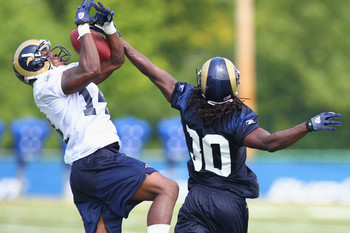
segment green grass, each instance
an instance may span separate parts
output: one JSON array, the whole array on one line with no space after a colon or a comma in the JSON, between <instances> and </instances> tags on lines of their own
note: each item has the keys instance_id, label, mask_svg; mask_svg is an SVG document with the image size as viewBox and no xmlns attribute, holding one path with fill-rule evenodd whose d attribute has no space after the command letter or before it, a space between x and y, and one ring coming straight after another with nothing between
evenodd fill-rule
<instances>
[{"instance_id":1,"label":"green grass","mask_svg":"<svg viewBox=\"0 0 350 233\"><path fill-rule=\"evenodd\" d=\"M341 233L350 232L350 204L300 204L272 203L259 200L257 201L248 201L250 213L249 229L249 233L293 233L297 232L304 233ZM68 201L48 199L26 199L6 202L0 202L0 233L79 233L84 233L81 219L79 214L72 202ZM150 202L146 202L137 206L131 213L128 219L124 220L123 229L123 233L139 233L146 232L146 218L147 212ZM175 209L171 232L173 232L173 228L176 221L176 216L181 204L178 204Z\"/></svg>"},{"instance_id":2,"label":"green grass","mask_svg":"<svg viewBox=\"0 0 350 233\"><path fill-rule=\"evenodd\" d=\"M249 233L275 233L273 232L284 233L341 233L350 232L350 204L290 204L280 203L280 204L258 201L249 201L250 213Z\"/></svg>"}]
</instances>

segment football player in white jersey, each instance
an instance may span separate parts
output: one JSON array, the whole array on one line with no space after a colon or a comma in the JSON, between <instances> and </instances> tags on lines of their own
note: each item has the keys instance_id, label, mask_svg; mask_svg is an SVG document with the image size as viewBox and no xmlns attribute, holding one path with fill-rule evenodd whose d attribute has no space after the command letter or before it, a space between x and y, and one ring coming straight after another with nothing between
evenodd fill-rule
<instances>
[{"instance_id":1,"label":"football player in white jersey","mask_svg":"<svg viewBox=\"0 0 350 233\"><path fill-rule=\"evenodd\" d=\"M68 164L72 165L70 181L75 203L82 217L86 232L121 232L122 219L127 218L130 211L139 203L145 200L153 201L147 217L148 232L169 232L173 209L178 195L178 185L173 181L163 176L153 168L138 160L119 153L121 143L114 125L111 121L106 102L103 95L97 86L111 75L113 71L121 67L124 61L124 48L113 22L114 12L103 7L102 3L96 5L93 0L84 0L77 10L75 20L78 29L81 46L79 63L66 64L71 55L63 46L57 46L52 49L49 41L32 39L24 42L20 45L15 53L13 61L13 68L16 75L21 81L32 86L34 98L37 105L54 127L62 136L67 144L64 160ZM89 27L94 24L101 24L111 51L111 57L105 61L101 61ZM96 16L90 16L90 7L96 8Z\"/></svg>"}]
</instances>

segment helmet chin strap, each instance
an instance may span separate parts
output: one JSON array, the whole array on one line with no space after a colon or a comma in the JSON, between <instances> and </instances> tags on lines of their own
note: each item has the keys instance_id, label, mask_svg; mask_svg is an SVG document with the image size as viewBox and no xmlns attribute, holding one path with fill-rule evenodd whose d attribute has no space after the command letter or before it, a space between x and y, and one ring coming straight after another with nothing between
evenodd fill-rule
<instances>
[{"instance_id":1,"label":"helmet chin strap","mask_svg":"<svg viewBox=\"0 0 350 233\"><path fill-rule=\"evenodd\" d=\"M210 101L212 100L207 100L207 103L213 106L218 105L220 105L228 103L233 102L233 98L231 98L224 101L220 102ZM205 95L202 93L201 93L204 99L206 99Z\"/></svg>"},{"instance_id":2,"label":"helmet chin strap","mask_svg":"<svg viewBox=\"0 0 350 233\"><path fill-rule=\"evenodd\" d=\"M225 101L221 102L217 102L209 100L208 99L207 103L213 106L218 105L227 104L225 103L233 102L233 99L232 98Z\"/></svg>"},{"instance_id":3,"label":"helmet chin strap","mask_svg":"<svg viewBox=\"0 0 350 233\"><path fill-rule=\"evenodd\" d=\"M39 79L36 77L38 76L32 76L28 77L24 77L25 82L29 84L30 82L30 81Z\"/></svg>"}]
</instances>

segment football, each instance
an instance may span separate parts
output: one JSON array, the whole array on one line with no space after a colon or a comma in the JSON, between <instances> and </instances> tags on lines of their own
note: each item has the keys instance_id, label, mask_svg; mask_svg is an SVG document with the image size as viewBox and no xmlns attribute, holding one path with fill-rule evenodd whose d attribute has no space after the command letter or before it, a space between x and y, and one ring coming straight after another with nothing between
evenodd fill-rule
<instances>
[{"instance_id":1,"label":"football","mask_svg":"<svg viewBox=\"0 0 350 233\"><path fill-rule=\"evenodd\" d=\"M110 48L104 36L98 32L92 29L90 29L91 33L92 36L96 45L101 62L102 61L108 60L110 56ZM80 53L81 45L79 40L78 39L79 34L77 29L73 29L70 35L71 42L74 49L77 53L78 54Z\"/></svg>"}]
</instances>

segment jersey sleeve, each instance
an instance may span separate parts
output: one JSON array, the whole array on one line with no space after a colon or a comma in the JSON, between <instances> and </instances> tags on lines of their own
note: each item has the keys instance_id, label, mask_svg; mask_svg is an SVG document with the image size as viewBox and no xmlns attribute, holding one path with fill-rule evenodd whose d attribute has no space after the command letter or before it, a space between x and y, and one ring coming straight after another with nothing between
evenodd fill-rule
<instances>
[{"instance_id":1,"label":"jersey sleeve","mask_svg":"<svg viewBox=\"0 0 350 233\"><path fill-rule=\"evenodd\" d=\"M63 92L61 83L62 77L63 72L68 69L74 66L76 64L71 64L73 65L56 67L48 72L43 73L41 77L38 77L37 81L34 82L34 86L33 93L35 101L38 107L43 111L49 111L54 114L58 114L62 110L64 101L62 100L68 97Z\"/></svg>"},{"instance_id":2,"label":"jersey sleeve","mask_svg":"<svg viewBox=\"0 0 350 233\"><path fill-rule=\"evenodd\" d=\"M78 63L72 63L66 66L56 67L53 69L49 71L42 74L34 84L34 93L35 99L43 101L47 101L49 103L57 97L64 97L66 96L63 92L61 83L62 75L64 71L78 65Z\"/></svg>"},{"instance_id":3,"label":"jersey sleeve","mask_svg":"<svg viewBox=\"0 0 350 233\"><path fill-rule=\"evenodd\" d=\"M46 86L47 92L54 96L63 97L66 95L63 92L61 83L62 75L62 74L54 76L53 76L50 81L48 81Z\"/></svg>"},{"instance_id":4,"label":"jersey sleeve","mask_svg":"<svg viewBox=\"0 0 350 233\"><path fill-rule=\"evenodd\" d=\"M58 97L64 97L65 95L62 90L61 85L61 77L57 76L53 76L51 72L47 72L44 77L40 77L34 84L34 96L35 100L43 103L50 104L51 102L52 101Z\"/></svg>"},{"instance_id":5,"label":"jersey sleeve","mask_svg":"<svg viewBox=\"0 0 350 233\"><path fill-rule=\"evenodd\" d=\"M244 140L246 136L256 129L259 128L258 121L258 115L252 110L248 107L247 106L243 106L242 111L241 111L239 116L233 121L232 120L232 124L235 124L236 128L236 132L235 137L236 137L236 141L242 145Z\"/></svg>"},{"instance_id":6,"label":"jersey sleeve","mask_svg":"<svg viewBox=\"0 0 350 233\"><path fill-rule=\"evenodd\" d=\"M181 112L187 105L187 101L191 93L191 91L194 87L191 85L184 82L177 82L174 89L172 96L171 105L173 108L177 109Z\"/></svg>"}]
</instances>

